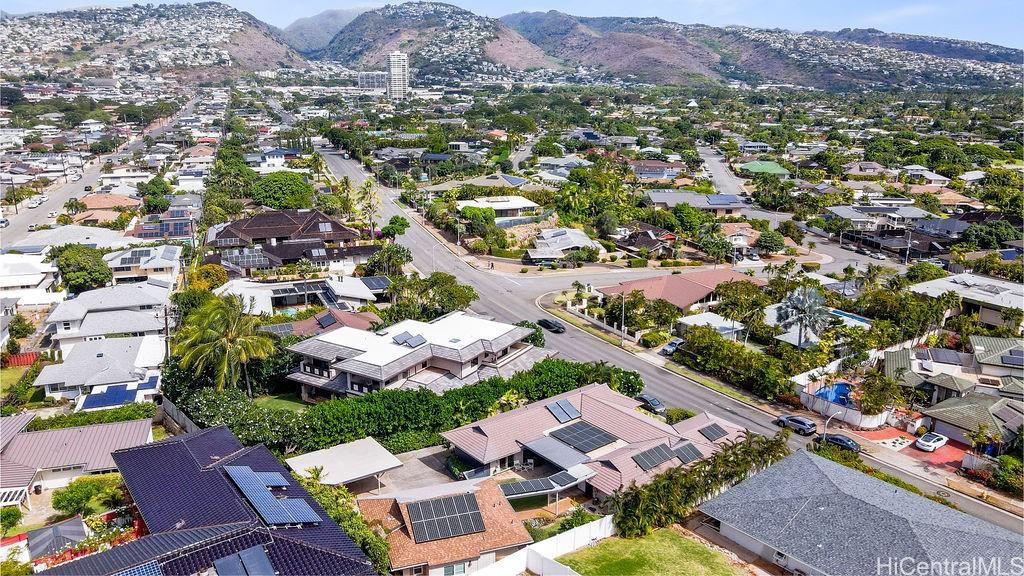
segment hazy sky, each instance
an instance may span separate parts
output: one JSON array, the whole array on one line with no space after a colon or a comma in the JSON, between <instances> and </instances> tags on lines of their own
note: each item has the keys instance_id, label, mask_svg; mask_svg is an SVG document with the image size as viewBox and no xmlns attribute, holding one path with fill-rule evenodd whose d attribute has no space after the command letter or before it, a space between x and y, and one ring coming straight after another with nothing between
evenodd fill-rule
<instances>
[{"instance_id":1,"label":"hazy sky","mask_svg":"<svg viewBox=\"0 0 1024 576\"><path fill-rule=\"evenodd\" d=\"M804 31L814 29L836 30L846 27L872 27L887 31L950 37L989 42L1014 47L1024 47L1020 24L1024 19L1024 2L1017 0L814 0L565 0L449 0L454 4L488 16L497 17L513 12L557 10L571 14L593 16L656 16L676 22L721 25L733 24ZM387 3L362 0L297 0L284 4L278 0L227 0L228 4L249 12L268 23L283 27L297 18L313 15L327 9L360 6L378 6ZM81 0L4 0L3 10L16 14L31 11L54 10L94 4ZM104 5L122 5L134 3L130 0L96 3ZM155 3L177 0L151 0Z\"/></svg>"}]
</instances>

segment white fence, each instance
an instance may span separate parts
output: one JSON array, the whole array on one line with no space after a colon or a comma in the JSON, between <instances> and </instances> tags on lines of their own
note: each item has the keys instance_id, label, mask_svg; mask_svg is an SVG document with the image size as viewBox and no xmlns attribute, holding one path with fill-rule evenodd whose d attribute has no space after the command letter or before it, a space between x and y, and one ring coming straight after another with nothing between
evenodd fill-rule
<instances>
[{"instance_id":1,"label":"white fence","mask_svg":"<svg viewBox=\"0 0 1024 576\"><path fill-rule=\"evenodd\" d=\"M594 521L530 545L476 572L477 576L516 576L528 570L532 573L542 576L580 576L574 570L557 562L555 558L594 544L616 533L612 515L608 515Z\"/></svg>"}]
</instances>

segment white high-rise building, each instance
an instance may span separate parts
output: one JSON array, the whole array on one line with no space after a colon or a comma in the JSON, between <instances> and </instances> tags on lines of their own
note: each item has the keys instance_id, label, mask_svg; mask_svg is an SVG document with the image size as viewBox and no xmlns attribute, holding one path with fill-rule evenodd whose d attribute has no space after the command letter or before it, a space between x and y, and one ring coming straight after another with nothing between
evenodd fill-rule
<instances>
[{"instance_id":1,"label":"white high-rise building","mask_svg":"<svg viewBox=\"0 0 1024 576\"><path fill-rule=\"evenodd\" d=\"M397 100L404 99L408 96L409 88L409 75L408 54L397 51L388 54L388 79L387 94L390 99Z\"/></svg>"}]
</instances>

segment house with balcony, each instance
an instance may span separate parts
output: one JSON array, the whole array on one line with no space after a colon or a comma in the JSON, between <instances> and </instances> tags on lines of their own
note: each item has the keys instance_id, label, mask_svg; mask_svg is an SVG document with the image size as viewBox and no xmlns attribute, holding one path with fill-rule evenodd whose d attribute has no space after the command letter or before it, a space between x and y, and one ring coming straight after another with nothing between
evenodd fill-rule
<instances>
[{"instance_id":1,"label":"house with balcony","mask_svg":"<svg viewBox=\"0 0 1024 576\"><path fill-rule=\"evenodd\" d=\"M406 320L376 332L343 327L294 344L287 349L303 357L299 369L287 378L300 385L302 400L313 401L337 397L355 396L383 389L429 389L439 393L490 377L527 369L547 354L523 341L532 333L531 329L494 321L462 311L456 311L429 322Z\"/></svg>"},{"instance_id":2,"label":"house with balcony","mask_svg":"<svg viewBox=\"0 0 1024 576\"><path fill-rule=\"evenodd\" d=\"M679 174L685 170L685 164L676 162L667 162L659 160L635 160L629 162L630 168L637 178L641 180L670 180L679 176Z\"/></svg>"},{"instance_id":3,"label":"house with balcony","mask_svg":"<svg viewBox=\"0 0 1024 576\"><path fill-rule=\"evenodd\" d=\"M47 330L58 348L66 354L77 344L112 337L162 335L170 322L165 317L165 309L169 302L170 284L156 279L150 279L144 282L122 284L83 292L72 298L59 303L45 320Z\"/></svg>"},{"instance_id":4,"label":"house with balcony","mask_svg":"<svg viewBox=\"0 0 1024 576\"><path fill-rule=\"evenodd\" d=\"M127 283L144 282L153 279L166 283L173 287L176 283L180 269L182 248L175 245L165 245L156 247L140 248L132 248L108 253L103 257L112 271L114 285Z\"/></svg>"},{"instance_id":5,"label":"house with balcony","mask_svg":"<svg viewBox=\"0 0 1024 576\"><path fill-rule=\"evenodd\" d=\"M55 290L58 283L59 273L54 262L48 261L43 254L8 254L0 254L0 299L16 301L19 307L47 307L63 300L66 296L65 292Z\"/></svg>"},{"instance_id":6,"label":"house with balcony","mask_svg":"<svg viewBox=\"0 0 1024 576\"><path fill-rule=\"evenodd\" d=\"M978 314L979 321L983 324L994 327L1007 325L1007 321L1001 316L1004 310L1021 307L1024 302L1024 288L1018 283L1002 279L970 273L962 273L912 285L908 288L916 294L938 299L944 292L953 292L960 296L962 305L958 312L962 314ZM1011 327L1019 330L1021 326Z\"/></svg>"},{"instance_id":7,"label":"house with balcony","mask_svg":"<svg viewBox=\"0 0 1024 576\"><path fill-rule=\"evenodd\" d=\"M467 207L482 208L489 208L495 210L495 218L517 218L532 215L536 213L539 207L536 203L521 196L492 196L488 197L482 197L470 200L466 200L456 201L457 208L460 212Z\"/></svg>"},{"instance_id":8,"label":"house with balcony","mask_svg":"<svg viewBox=\"0 0 1024 576\"><path fill-rule=\"evenodd\" d=\"M269 210L249 217L210 227L206 238L207 244L217 248L225 248L242 246L273 245L290 240L320 240L327 245L336 246L352 246L359 237L359 232L346 226L338 220L316 209L289 209L287 210Z\"/></svg>"},{"instance_id":9,"label":"house with balcony","mask_svg":"<svg viewBox=\"0 0 1024 576\"><path fill-rule=\"evenodd\" d=\"M32 385L44 389L46 396L59 400L66 399L75 401L75 410L91 410L111 408L133 402L151 401L160 389L160 367L165 359L166 345L163 336L151 335L139 337L103 339L81 343L65 354L63 362L44 366Z\"/></svg>"},{"instance_id":10,"label":"house with balcony","mask_svg":"<svg viewBox=\"0 0 1024 576\"><path fill-rule=\"evenodd\" d=\"M914 228L919 221L933 218L932 214L924 210L911 205L891 206L865 205L848 205L846 206L831 206L826 208L825 218L845 220L849 222L851 230L861 232L882 232Z\"/></svg>"}]
</instances>

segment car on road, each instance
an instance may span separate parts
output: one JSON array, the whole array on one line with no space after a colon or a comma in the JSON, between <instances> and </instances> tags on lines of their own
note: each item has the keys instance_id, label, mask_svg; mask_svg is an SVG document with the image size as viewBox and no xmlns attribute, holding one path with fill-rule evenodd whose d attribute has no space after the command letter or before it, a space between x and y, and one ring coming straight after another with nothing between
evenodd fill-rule
<instances>
[{"instance_id":1,"label":"car on road","mask_svg":"<svg viewBox=\"0 0 1024 576\"><path fill-rule=\"evenodd\" d=\"M5 218L0 218L0 228L5 228L10 226L10 220Z\"/></svg>"},{"instance_id":2,"label":"car on road","mask_svg":"<svg viewBox=\"0 0 1024 576\"><path fill-rule=\"evenodd\" d=\"M855 251L856 247L852 245L848 244L843 244L845 245L841 245L841 249L851 251Z\"/></svg>"},{"instance_id":3,"label":"car on road","mask_svg":"<svg viewBox=\"0 0 1024 576\"><path fill-rule=\"evenodd\" d=\"M37 200L32 200L28 203L27 207L31 209L37 208L41 205L39 201Z\"/></svg>"},{"instance_id":4,"label":"car on road","mask_svg":"<svg viewBox=\"0 0 1024 576\"><path fill-rule=\"evenodd\" d=\"M44 195L42 195L38 197L38 201L41 203L43 203L49 200L48 196Z\"/></svg>"},{"instance_id":5,"label":"car on road","mask_svg":"<svg viewBox=\"0 0 1024 576\"><path fill-rule=\"evenodd\" d=\"M554 333L564 333L566 329L564 325L560 322L556 320L546 319L542 319L538 321L538 325Z\"/></svg>"},{"instance_id":6,"label":"car on road","mask_svg":"<svg viewBox=\"0 0 1024 576\"><path fill-rule=\"evenodd\" d=\"M38 225L33 223L28 225L28 231L31 232L35 231L37 229Z\"/></svg>"},{"instance_id":7,"label":"car on road","mask_svg":"<svg viewBox=\"0 0 1024 576\"><path fill-rule=\"evenodd\" d=\"M914 445L919 449L928 452L933 452L948 443L949 438L941 434L933 432L928 432L918 439Z\"/></svg>"},{"instance_id":8,"label":"car on road","mask_svg":"<svg viewBox=\"0 0 1024 576\"><path fill-rule=\"evenodd\" d=\"M93 186L89 185L88 185L84 187L84 191L89 192L93 190Z\"/></svg>"},{"instance_id":9,"label":"car on road","mask_svg":"<svg viewBox=\"0 0 1024 576\"><path fill-rule=\"evenodd\" d=\"M826 443L834 445L842 449L858 453L862 451L861 446L854 439L842 434L819 434L816 439L817 442L822 443Z\"/></svg>"},{"instance_id":10,"label":"car on road","mask_svg":"<svg viewBox=\"0 0 1024 576\"><path fill-rule=\"evenodd\" d=\"M859 247L854 251L858 254L870 256L872 254L870 251L863 247Z\"/></svg>"},{"instance_id":11,"label":"car on road","mask_svg":"<svg viewBox=\"0 0 1024 576\"><path fill-rule=\"evenodd\" d=\"M47 215L48 218L55 218L58 216L59 212L57 211L50 211Z\"/></svg>"},{"instance_id":12,"label":"car on road","mask_svg":"<svg viewBox=\"0 0 1024 576\"><path fill-rule=\"evenodd\" d=\"M753 261L760 261L761 259L759 255L757 254L751 254L747 256L747 259Z\"/></svg>"},{"instance_id":13,"label":"car on road","mask_svg":"<svg viewBox=\"0 0 1024 576\"><path fill-rule=\"evenodd\" d=\"M749 197L745 197L742 201L746 204L753 204L753 198Z\"/></svg>"},{"instance_id":14,"label":"car on road","mask_svg":"<svg viewBox=\"0 0 1024 576\"><path fill-rule=\"evenodd\" d=\"M68 178L70 182L76 182L80 180L81 180L82 176L77 174L73 174L75 175L68 175L70 176Z\"/></svg>"},{"instance_id":15,"label":"car on road","mask_svg":"<svg viewBox=\"0 0 1024 576\"><path fill-rule=\"evenodd\" d=\"M662 415L666 412L667 408L658 398L650 394L642 393L634 398L641 403L641 408L658 415Z\"/></svg>"},{"instance_id":16,"label":"car on road","mask_svg":"<svg viewBox=\"0 0 1024 576\"><path fill-rule=\"evenodd\" d=\"M669 356L673 355L680 345L684 342L682 338L674 338L665 345L659 352L659 354L665 356Z\"/></svg>"},{"instance_id":17,"label":"car on road","mask_svg":"<svg viewBox=\"0 0 1024 576\"><path fill-rule=\"evenodd\" d=\"M883 254L879 252L874 253L870 254L870 258L874 259L875 260L883 260L881 261L887 260L887 257Z\"/></svg>"},{"instance_id":18,"label":"car on road","mask_svg":"<svg viewBox=\"0 0 1024 576\"><path fill-rule=\"evenodd\" d=\"M789 428L804 436L809 436L813 434L818 430L815 422L805 417L793 415L780 415L774 422L777 426Z\"/></svg>"}]
</instances>

